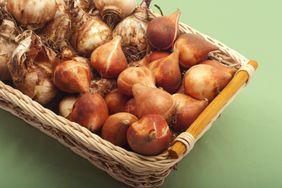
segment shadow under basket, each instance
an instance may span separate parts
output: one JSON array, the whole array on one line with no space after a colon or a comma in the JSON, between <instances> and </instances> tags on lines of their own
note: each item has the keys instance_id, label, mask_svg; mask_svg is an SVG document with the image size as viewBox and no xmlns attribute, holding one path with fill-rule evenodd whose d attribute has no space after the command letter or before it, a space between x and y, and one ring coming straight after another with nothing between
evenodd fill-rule
<instances>
[{"instance_id":1,"label":"shadow under basket","mask_svg":"<svg viewBox=\"0 0 282 188\"><path fill-rule=\"evenodd\" d=\"M229 48L223 44L203 34L184 24L180 24L180 32L193 33L201 36L211 43L217 46L219 50L209 54L210 59L215 59L222 63L237 67L238 71L230 82L198 117L186 132L181 133L174 141L171 147L163 153L157 156L143 156L116 146L103 139L85 128L64 118L45 108L24 94L0 81L0 107L5 110L24 120L24 121L57 140L64 145L79 155L90 161L92 164L106 172L115 179L133 187L152 187L161 185L178 162L189 153L198 139L208 130L224 109L249 81L253 73L257 67L257 63L244 57L237 52Z\"/></svg>"}]
</instances>

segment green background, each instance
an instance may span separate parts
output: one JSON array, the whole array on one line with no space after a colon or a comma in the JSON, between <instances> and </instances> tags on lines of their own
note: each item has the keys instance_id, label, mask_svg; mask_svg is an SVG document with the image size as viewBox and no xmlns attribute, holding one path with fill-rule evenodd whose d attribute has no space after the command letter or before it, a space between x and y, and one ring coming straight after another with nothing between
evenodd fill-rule
<instances>
[{"instance_id":1,"label":"green background","mask_svg":"<svg viewBox=\"0 0 282 188\"><path fill-rule=\"evenodd\" d=\"M226 110L210 131L198 142L192 152L178 164L178 170L171 173L162 187L245 187L282 187L282 107L281 98L282 90L281 77L282 63L280 57L282 53L282 15L281 10L282 4L277 0L260 1L252 0L215 0L211 1L195 0L176 0L170 1L156 0L152 2L161 6L166 15L178 8L182 10L181 21L186 23L226 44L249 58L257 60L260 66L251 83ZM48 188L66 187L70 188L83 187L126 187L91 165L85 160L77 156L69 150L63 147L59 143L6 112L0 111L0 188L35 187Z\"/></svg>"}]
</instances>

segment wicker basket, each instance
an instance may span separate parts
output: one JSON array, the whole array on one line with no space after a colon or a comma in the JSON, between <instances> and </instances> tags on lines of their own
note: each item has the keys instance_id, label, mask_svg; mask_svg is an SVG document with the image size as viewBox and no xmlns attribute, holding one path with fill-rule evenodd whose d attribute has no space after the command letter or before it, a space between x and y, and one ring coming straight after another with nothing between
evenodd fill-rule
<instances>
[{"instance_id":1,"label":"wicker basket","mask_svg":"<svg viewBox=\"0 0 282 188\"><path fill-rule=\"evenodd\" d=\"M239 66L239 70L232 80L225 88L209 105L201 114L188 130L177 137L169 150L160 155L156 156L148 157L137 154L116 146L104 140L97 135L92 133L85 128L64 118L45 108L30 98L19 91L7 85L0 81L0 107L5 110L10 112L50 136L54 138L73 151L88 160L97 167L103 170L116 179L132 187L149 187L158 186L162 184L164 180L174 168L177 163L191 150L195 142L207 131L223 110L240 90L245 86L250 77L257 67L256 62L248 60L238 53L219 42L203 34L184 24L180 24L180 28L181 32L192 33L203 36L209 42L219 47L220 51L212 54L212 57L220 61L226 61L235 65Z\"/></svg>"}]
</instances>

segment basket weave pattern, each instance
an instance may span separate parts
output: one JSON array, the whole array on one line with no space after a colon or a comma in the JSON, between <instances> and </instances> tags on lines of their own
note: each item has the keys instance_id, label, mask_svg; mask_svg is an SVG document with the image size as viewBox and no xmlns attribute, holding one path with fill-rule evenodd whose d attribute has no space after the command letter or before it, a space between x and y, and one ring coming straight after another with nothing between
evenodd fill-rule
<instances>
[{"instance_id":1,"label":"basket weave pattern","mask_svg":"<svg viewBox=\"0 0 282 188\"><path fill-rule=\"evenodd\" d=\"M105 171L114 178L131 186L136 187L147 187L158 186L162 184L164 180L175 166L181 159L172 159L168 158L168 151L162 154L157 156L148 157L137 154L116 146L104 140L83 127L64 118L45 108L30 98L19 91L7 85L0 81L0 107L5 110L10 112L48 135L54 138L74 152L90 161L95 166ZM180 24L180 32L192 33L203 36L206 40L219 47L220 51L231 61L242 66L246 65L248 60L237 52L227 47L221 43L203 34L184 24Z\"/></svg>"}]
</instances>

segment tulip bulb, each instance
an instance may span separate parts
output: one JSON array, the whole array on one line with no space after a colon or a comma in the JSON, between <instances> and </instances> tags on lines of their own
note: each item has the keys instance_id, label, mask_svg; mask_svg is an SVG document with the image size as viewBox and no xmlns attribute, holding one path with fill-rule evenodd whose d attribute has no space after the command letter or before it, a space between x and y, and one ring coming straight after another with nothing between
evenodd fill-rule
<instances>
[{"instance_id":1,"label":"tulip bulb","mask_svg":"<svg viewBox=\"0 0 282 188\"><path fill-rule=\"evenodd\" d=\"M147 38L150 45L155 48L161 50L165 50L170 49L173 45L178 35L179 23L180 14L181 14L179 10L177 10L177 11L170 15L171 16L166 16L158 17L149 22L147 32Z\"/></svg>"},{"instance_id":2,"label":"tulip bulb","mask_svg":"<svg viewBox=\"0 0 282 188\"><path fill-rule=\"evenodd\" d=\"M172 127L175 131L180 132L186 131L189 127L196 119L202 111L206 108L208 104L208 100L198 100L191 97L187 95L181 94L174 94L173 97L174 102L175 100L176 108L175 117L173 123L172 122Z\"/></svg>"},{"instance_id":3,"label":"tulip bulb","mask_svg":"<svg viewBox=\"0 0 282 188\"><path fill-rule=\"evenodd\" d=\"M136 116L137 116L137 109L136 102L134 98L131 99L126 103L125 108L125 112L127 112Z\"/></svg>"},{"instance_id":4,"label":"tulip bulb","mask_svg":"<svg viewBox=\"0 0 282 188\"><path fill-rule=\"evenodd\" d=\"M160 115L168 121L169 121L173 114L175 109L175 103L171 95L165 91L161 89L156 88L152 88L139 84L135 84L132 89L134 98L135 98L137 110L137 114L139 118L149 114L158 114Z\"/></svg>"},{"instance_id":5,"label":"tulip bulb","mask_svg":"<svg viewBox=\"0 0 282 188\"><path fill-rule=\"evenodd\" d=\"M148 87L155 87L155 79L152 73L148 68L144 67L130 67L126 69L119 75L117 82L117 85L120 92L126 95L131 96L133 95L132 90L133 85L137 84L138 83Z\"/></svg>"},{"instance_id":6,"label":"tulip bulb","mask_svg":"<svg viewBox=\"0 0 282 188\"><path fill-rule=\"evenodd\" d=\"M115 145L123 147L127 146L127 133L128 129L131 125L133 123L137 121L138 121L137 117L131 114L123 112L124 113L117 113L113 115L109 116L104 125L102 128L101 135L102 138L110 142Z\"/></svg>"},{"instance_id":7,"label":"tulip bulb","mask_svg":"<svg viewBox=\"0 0 282 188\"><path fill-rule=\"evenodd\" d=\"M92 53L91 58L91 64L94 68L94 69L98 71L101 76L107 78L116 78L123 70L127 68L127 61L121 47L121 37L117 36L111 41L104 44L99 47Z\"/></svg>"},{"instance_id":8,"label":"tulip bulb","mask_svg":"<svg viewBox=\"0 0 282 188\"><path fill-rule=\"evenodd\" d=\"M225 87L232 78L234 76L229 72L221 71L210 65L204 64L200 64L194 66L187 71L184 78L184 86L185 94L187 94L199 100L203 100L207 99L208 101L212 101L215 96Z\"/></svg>"},{"instance_id":9,"label":"tulip bulb","mask_svg":"<svg viewBox=\"0 0 282 188\"><path fill-rule=\"evenodd\" d=\"M90 85L91 79L91 70L89 66L86 61L82 58L78 59L79 58L76 59L66 60L59 63L56 67L54 71L53 78L54 84L61 90L68 93L82 93L89 92Z\"/></svg>"},{"instance_id":10,"label":"tulip bulb","mask_svg":"<svg viewBox=\"0 0 282 188\"><path fill-rule=\"evenodd\" d=\"M92 16L85 12L80 6L80 5L75 4L73 8L72 9L72 19L73 17L72 24L73 28L71 29L75 32L72 34L71 41L72 45L75 50L80 54L86 56L90 56L93 51L98 47L103 44L111 40L112 36L112 32L111 30L100 18L96 16Z\"/></svg>"},{"instance_id":11,"label":"tulip bulb","mask_svg":"<svg viewBox=\"0 0 282 188\"><path fill-rule=\"evenodd\" d=\"M51 49L44 46L39 36L28 30L17 37L19 44L13 53L10 60L7 65L12 77L13 82L15 87L30 97L34 100L42 104L46 104L50 102L56 95L57 91L52 81L53 65L56 55Z\"/></svg>"},{"instance_id":12,"label":"tulip bulb","mask_svg":"<svg viewBox=\"0 0 282 188\"><path fill-rule=\"evenodd\" d=\"M130 146L133 151L143 155L151 156L152 155L157 155L164 151L164 150L168 148L170 143L172 134L167 123L163 117L159 115L151 114L145 116L138 121L133 123L129 128L127 132L127 139Z\"/></svg>"},{"instance_id":13,"label":"tulip bulb","mask_svg":"<svg viewBox=\"0 0 282 188\"><path fill-rule=\"evenodd\" d=\"M118 89L116 89L111 92L105 97L105 100L107 104L108 108L110 114L114 114L120 112L124 112L126 104L129 99L129 97L119 92Z\"/></svg>"},{"instance_id":14,"label":"tulip bulb","mask_svg":"<svg viewBox=\"0 0 282 188\"><path fill-rule=\"evenodd\" d=\"M135 9L136 7L136 0L124 0L120 1L114 0L92 0L95 6L99 11L104 21L113 28L114 26L124 18L131 14Z\"/></svg>"},{"instance_id":15,"label":"tulip bulb","mask_svg":"<svg viewBox=\"0 0 282 188\"><path fill-rule=\"evenodd\" d=\"M233 76L237 70L236 69L235 67L231 67L223 64L215 60L208 60L201 62L201 64L205 64L213 66L213 67L222 72L224 72L228 73Z\"/></svg>"},{"instance_id":16,"label":"tulip bulb","mask_svg":"<svg viewBox=\"0 0 282 188\"><path fill-rule=\"evenodd\" d=\"M147 51L148 47L147 41L146 34L148 23L149 18L148 13L148 8L150 5L150 1L146 0L148 1L143 1L141 5L136 8L135 12L131 15L122 20L115 28L113 32L113 36L121 36L122 38L122 46L125 53L127 57L129 62L132 62L137 61L143 58Z\"/></svg>"},{"instance_id":17,"label":"tulip bulb","mask_svg":"<svg viewBox=\"0 0 282 188\"><path fill-rule=\"evenodd\" d=\"M153 62L157 60L159 60L170 55L170 53L168 52L158 51L154 51L150 53L145 56L144 58L139 61L133 63L134 66L146 66Z\"/></svg>"},{"instance_id":18,"label":"tulip bulb","mask_svg":"<svg viewBox=\"0 0 282 188\"><path fill-rule=\"evenodd\" d=\"M175 43L174 48L175 51L179 51L179 55L180 63L183 67L188 68L199 63L204 60L208 58L208 53L210 52L218 49L216 46L207 41L201 36L194 34L186 33L188 34L183 34L179 36Z\"/></svg>"},{"instance_id":19,"label":"tulip bulb","mask_svg":"<svg viewBox=\"0 0 282 188\"><path fill-rule=\"evenodd\" d=\"M170 55L162 59L158 60L155 61L149 64L148 67L153 73L155 77L157 85L158 86L171 93L174 93L179 87L181 83L181 74L179 66L178 55L178 51L174 52Z\"/></svg>"},{"instance_id":20,"label":"tulip bulb","mask_svg":"<svg viewBox=\"0 0 282 188\"><path fill-rule=\"evenodd\" d=\"M79 124L87 128L92 132L96 132L101 129L101 128L108 117L108 111L107 106L104 100L100 95L96 94L85 93L76 102L72 111L69 117L70 120Z\"/></svg>"},{"instance_id":21,"label":"tulip bulb","mask_svg":"<svg viewBox=\"0 0 282 188\"><path fill-rule=\"evenodd\" d=\"M60 115L66 118L68 118L71 113L73 109L74 105L76 102L78 98L73 96L70 96L66 97L60 101L59 106L59 111Z\"/></svg>"},{"instance_id":22,"label":"tulip bulb","mask_svg":"<svg viewBox=\"0 0 282 188\"><path fill-rule=\"evenodd\" d=\"M7 0L7 9L20 24L24 26L30 25L33 26L44 26L44 24L53 19L56 13L58 7L57 6L56 0L39 0L41 1L33 0L24 0L26 1L18 0Z\"/></svg>"}]
</instances>

